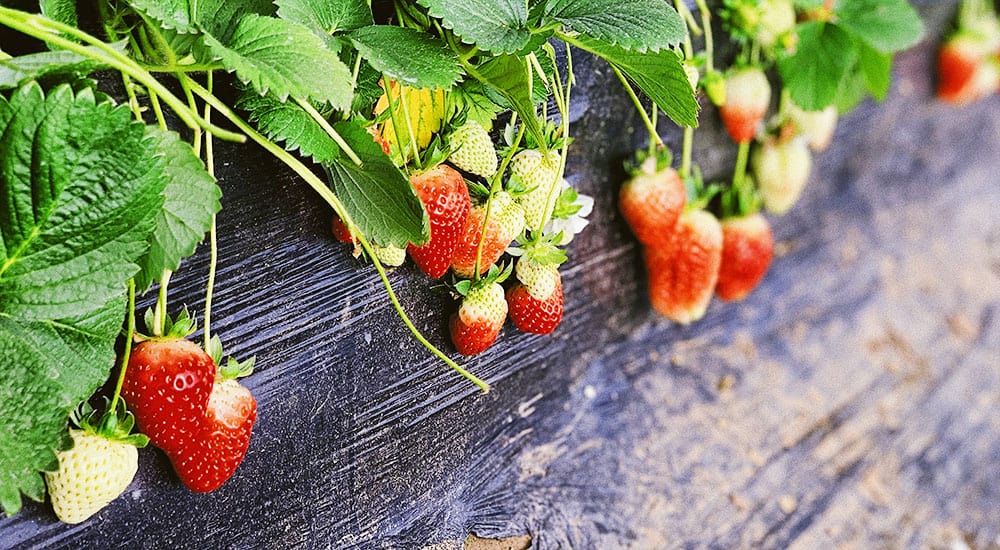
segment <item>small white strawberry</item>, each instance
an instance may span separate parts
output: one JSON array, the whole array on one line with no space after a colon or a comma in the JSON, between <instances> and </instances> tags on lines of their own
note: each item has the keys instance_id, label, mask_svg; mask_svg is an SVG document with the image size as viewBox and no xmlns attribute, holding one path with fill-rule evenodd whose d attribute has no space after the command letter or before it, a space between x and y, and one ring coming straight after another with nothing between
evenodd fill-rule
<instances>
[{"instance_id":1,"label":"small white strawberry","mask_svg":"<svg viewBox=\"0 0 1000 550\"><path fill-rule=\"evenodd\" d=\"M537 261L527 254L519 259L515 267L515 274L517 278L525 287L528 293L534 298L541 301L547 300L555 290L560 280L557 263L544 263Z\"/></svg>"},{"instance_id":2,"label":"small white strawberry","mask_svg":"<svg viewBox=\"0 0 1000 550\"><path fill-rule=\"evenodd\" d=\"M797 201L810 175L812 164L812 157L805 140L797 138L783 141L767 140L754 150L751 160L754 177L765 207L769 212L779 215L786 213Z\"/></svg>"},{"instance_id":3,"label":"small white strawberry","mask_svg":"<svg viewBox=\"0 0 1000 550\"><path fill-rule=\"evenodd\" d=\"M467 172L487 178L491 177L496 173L498 161L495 147L486 129L478 121L470 120L459 127L450 135L449 140L453 150L447 160L455 166Z\"/></svg>"},{"instance_id":4,"label":"small white strawberry","mask_svg":"<svg viewBox=\"0 0 1000 550\"><path fill-rule=\"evenodd\" d=\"M550 150L545 154L538 150L530 149L519 152L511 161L511 171L523 184L526 191L521 195L517 199L524 209L527 227L534 231L540 230L550 217L559 195L558 188L561 180L559 176L560 158L558 151Z\"/></svg>"},{"instance_id":5,"label":"small white strawberry","mask_svg":"<svg viewBox=\"0 0 1000 550\"><path fill-rule=\"evenodd\" d=\"M406 249L397 247L391 245L385 246L374 245L373 248L374 254L383 265L393 267L397 267L403 264L406 258Z\"/></svg>"},{"instance_id":6,"label":"small white strawberry","mask_svg":"<svg viewBox=\"0 0 1000 550\"><path fill-rule=\"evenodd\" d=\"M129 435L134 422L130 414L125 412L124 401L120 399L118 411L109 411L98 423L96 413L88 408L88 414L76 420L82 429L70 429L69 433L73 441L73 447L58 454L59 468L53 472L46 472L45 477L51 502L56 516L65 523L76 524L84 521L95 514L124 492L131 482L137 470L138 448L148 443L148 438L142 434Z\"/></svg>"}]
</instances>

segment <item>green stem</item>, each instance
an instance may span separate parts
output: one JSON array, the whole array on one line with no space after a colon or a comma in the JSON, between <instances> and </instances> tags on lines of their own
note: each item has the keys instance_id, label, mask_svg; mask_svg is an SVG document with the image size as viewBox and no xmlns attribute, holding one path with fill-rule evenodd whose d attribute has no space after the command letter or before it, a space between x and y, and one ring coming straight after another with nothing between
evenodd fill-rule
<instances>
[{"instance_id":1,"label":"green stem","mask_svg":"<svg viewBox=\"0 0 1000 550\"><path fill-rule=\"evenodd\" d=\"M143 121L142 110L136 95L134 86L130 77L124 73L120 73L122 77L123 83L128 99L129 107L133 114L134 118L138 121Z\"/></svg>"},{"instance_id":2,"label":"green stem","mask_svg":"<svg viewBox=\"0 0 1000 550\"><path fill-rule=\"evenodd\" d=\"M203 327L204 348L208 351L211 338L211 317L214 287L216 276L218 257L217 232L216 215L213 213L209 232L210 254L210 261L206 288ZM205 159L207 172L215 179L214 153L214 142L210 134L205 141ZM207 73L206 90L211 93L213 86L212 73ZM206 103L204 111L204 118L209 122L211 115L211 106ZM186 89L190 90L186 82L182 82Z\"/></svg>"},{"instance_id":3,"label":"green stem","mask_svg":"<svg viewBox=\"0 0 1000 550\"><path fill-rule=\"evenodd\" d=\"M348 157L353 162L360 168L363 163L356 153L320 113L306 100L296 98L296 101L302 109L306 111L314 121L321 126L324 130L335 142Z\"/></svg>"},{"instance_id":4,"label":"green stem","mask_svg":"<svg viewBox=\"0 0 1000 550\"><path fill-rule=\"evenodd\" d=\"M211 63L207 64L200 64L196 63L188 64L178 64L154 65L142 63L137 64L144 70L151 73L167 73L171 74L184 73L193 73L210 72L225 68L220 64Z\"/></svg>"},{"instance_id":5,"label":"green stem","mask_svg":"<svg viewBox=\"0 0 1000 550\"><path fill-rule=\"evenodd\" d=\"M168 129L164 115L160 104L158 95L151 90L147 90L148 96L156 117L156 119L161 130L166 131Z\"/></svg>"},{"instance_id":6,"label":"green stem","mask_svg":"<svg viewBox=\"0 0 1000 550\"><path fill-rule=\"evenodd\" d=\"M154 312L154 326L152 329L154 336L163 336L165 332L167 312L167 300L169 283L172 273L169 269L165 269L161 276L158 296Z\"/></svg>"},{"instance_id":7,"label":"green stem","mask_svg":"<svg viewBox=\"0 0 1000 550\"><path fill-rule=\"evenodd\" d=\"M132 343L135 333L135 283L134 279L129 279L128 284L128 293L126 329L126 336L125 345L122 357L121 366L114 393L108 411L115 411L123 386L132 348Z\"/></svg>"},{"instance_id":8,"label":"green stem","mask_svg":"<svg viewBox=\"0 0 1000 550\"><path fill-rule=\"evenodd\" d=\"M750 142L746 141L739 144L738 154L734 171L732 183L733 187L740 190L744 184L748 160L750 146Z\"/></svg>"},{"instance_id":9,"label":"green stem","mask_svg":"<svg viewBox=\"0 0 1000 550\"><path fill-rule=\"evenodd\" d=\"M714 48L713 33L711 23L711 13L705 0L695 0L702 20L702 28L704 31L704 35L706 58L706 72L714 72Z\"/></svg>"},{"instance_id":10,"label":"green stem","mask_svg":"<svg viewBox=\"0 0 1000 550\"><path fill-rule=\"evenodd\" d=\"M175 96L161 83L133 60L113 48L108 44L74 27L57 22L41 16L7 8L0 6L0 23L17 31L106 65L138 81L152 93L156 93L178 116L185 125L192 129L198 125L223 140L245 142L244 136L208 124L196 113L192 113L180 99ZM63 36L64 33L94 47L88 48Z\"/></svg>"},{"instance_id":11,"label":"green stem","mask_svg":"<svg viewBox=\"0 0 1000 550\"><path fill-rule=\"evenodd\" d=\"M382 79L382 85L385 92L388 104L388 108L398 151L402 160L402 164L406 164L406 157L402 130L399 123L396 103L391 92L391 86L388 79L384 77ZM402 89L401 84L397 83L400 87L400 96L399 100L402 100ZM416 161L419 168L419 158ZM417 156L416 151L414 150L415 156Z\"/></svg>"},{"instance_id":12,"label":"green stem","mask_svg":"<svg viewBox=\"0 0 1000 550\"><path fill-rule=\"evenodd\" d=\"M400 93L399 102L404 120L407 133L413 152L414 161L419 171L422 168L422 163L418 144L409 112L408 101L404 95L405 87L402 83L399 83L400 87Z\"/></svg>"},{"instance_id":13,"label":"green stem","mask_svg":"<svg viewBox=\"0 0 1000 550\"><path fill-rule=\"evenodd\" d=\"M682 155L680 171L681 177L686 180L691 173L693 146L694 128L690 126L686 126L684 129L684 134L682 146Z\"/></svg>"},{"instance_id":14,"label":"green stem","mask_svg":"<svg viewBox=\"0 0 1000 550\"><path fill-rule=\"evenodd\" d=\"M653 108L651 116L651 123L654 128L658 127L657 126L658 120L658 112L659 110L654 103ZM657 146L654 140L650 139L648 145L647 151L649 156L653 156L655 154Z\"/></svg>"},{"instance_id":15,"label":"green stem","mask_svg":"<svg viewBox=\"0 0 1000 550\"><path fill-rule=\"evenodd\" d=\"M322 180L299 160L254 129L217 98L195 82L190 82L191 90L224 116L251 139L289 167L305 181L318 195L325 200L349 227L354 223L341 202ZM383 267L379 261L366 237L359 233L358 238L360 243L373 262L396 312L415 338L430 351L450 367L486 392L489 392L489 385L464 369L427 341L409 319L398 300Z\"/></svg>"},{"instance_id":16,"label":"green stem","mask_svg":"<svg viewBox=\"0 0 1000 550\"><path fill-rule=\"evenodd\" d=\"M663 146L664 144L657 131L633 89L625 77L618 68L612 65L612 69L623 85L628 94L640 115L650 135L650 138L655 142L657 146Z\"/></svg>"},{"instance_id":17,"label":"green stem","mask_svg":"<svg viewBox=\"0 0 1000 550\"><path fill-rule=\"evenodd\" d=\"M197 111L197 105L193 95L185 81L181 81L180 84L187 100L189 108L193 111ZM193 129L192 145L196 155L200 156L201 153L202 132L200 128ZM205 120L210 121L206 115ZM209 78L211 77L211 73L208 74ZM209 112L206 108L206 114Z\"/></svg>"}]
</instances>

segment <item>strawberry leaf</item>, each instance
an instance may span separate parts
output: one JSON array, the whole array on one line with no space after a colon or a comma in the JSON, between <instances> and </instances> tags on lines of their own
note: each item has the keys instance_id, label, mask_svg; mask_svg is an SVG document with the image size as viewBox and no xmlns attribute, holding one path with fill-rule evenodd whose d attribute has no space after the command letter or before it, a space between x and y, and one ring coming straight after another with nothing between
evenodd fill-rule
<instances>
[{"instance_id":1,"label":"strawberry leaf","mask_svg":"<svg viewBox=\"0 0 1000 550\"><path fill-rule=\"evenodd\" d=\"M362 161L363 167L359 167L343 156L326 165L331 187L342 202L354 222L365 236L382 246L391 245L403 248L410 242L420 243L425 242L429 233L429 223L422 205L405 175L399 170L367 131L356 122L347 121L335 124L335 129L350 146Z\"/></svg>"},{"instance_id":2,"label":"strawberry leaf","mask_svg":"<svg viewBox=\"0 0 1000 550\"><path fill-rule=\"evenodd\" d=\"M64 50L48 51L4 59L0 59L0 89L17 88L31 80L54 76L64 76L70 79L79 78L106 66L76 53ZM124 51L125 41L109 45L119 51ZM97 50L89 46L88 50Z\"/></svg>"},{"instance_id":3,"label":"strawberry leaf","mask_svg":"<svg viewBox=\"0 0 1000 550\"><path fill-rule=\"evenodd\" d=\"M480 49L496 53L514 53L528 45L532 35L527 26L527 2L512 2L508 0L418 0L418 3L426 8L431 16L441 19L444 27L451 29L467 43L475 44Z\"/></svg>"},{"instance_id":4,"label":"strawberry leaf","mask_svg":"<svg viewBox=\"0 0 1000 550\"><path fill-rule=\"evenodd\" d=\"M371 8L365 0L342 0L334 2L319 0L277 0L278 12L279 17L300 24L321 35L330 35L339 31L352 30L374 24Z\"/></svg>"},{"instance_id":5,"label":"strawberry leaf","mask_svg":"<svg viewBox=\"0 0 1000 550\"><path fill-rule=\"evenodd\" d=\"M135 279L137 289L142 292L167 269L175 272L183 258L190 256L210 228L213 217L221 208L221 191L189 144L182 141L176 133L147 128L162 162L167 182L164 192L165 200L163 207L156 215L156 226L151 236L150 247L139 261L140 270Z\"/></svg>"},{"instance_id":6,"label":"strawberry leaf","mask_svg":"<svg viewBox=\"0 0 1000 550\"><path fill-rule=\"evenodd\" d=\"M250 14L241 17L230 38L225 41L210 34L204 37L205 44L213 56L220 60L227 70L234 71L242 82L251 84L259 93L273 92L282 101L289 96L302 99L309 98L323 102L328 102L338 108L349 108L353 96L351 73L335 53L329 50L321 39L302 26L285 20Z\"/></svg>"},{"instance_id":7,"label":"strawberry leaf","mask_svg":"<svg viewBox=\"0 0 1000 550\"><path fill-rule=\"evenodd\" d=\"M545 7L545 15L565 25L570 29L601 41L641 52L658 50L679 44L686 37L686 28L679 14L667 3L660 0L550 0Z\"/></svg>"},{"instance_id":8,"label":"strawberry leaf","mask_svg":"<svg viewBox=\"0 0 1000 550\"><path fill-rule=\"evenodd\" d=\"M339 147L320 125L304 110L296 103L279 100L271 94L261 95L252 90L245 90L238 102L238 107L248 111L250 120L256 123L259 130L273 140L285 142L285 149L290 151L299 150L302 155L312 158L315 162L324 163L333 161L339 154Z\"/></svg>"},{"instance_id":9,"label":"strawberry leaf","mask_svg":"<svg viewBox=\"0 0 1000 550\"><path fill-rule=\"evenodd\" d=\"M837 25L821 22L810 22L798 26L799 40L795 54L778 59L778 66L784 83L796 104L807 110L821 110L835 101L838 88L857 59L857 49L851 36Z\"/></svg>"},{"instance_id":10,"label":"strawberry leaf","mask_svg":"<svg viewBox=\"0 0 1000 550\"><path fill-rule=\"evenodd\" d=\"M885 98L889 90L891 82L892 54L882 53L863 42L858 41L857 45L859 53L858 62L858 68L866 88L879 102Z\"/></svg>"},{"instance_id":11,"label":"strawberry leaf","mask_svg":"<svg viewBox=\"0 0 1000 550\"><path fill-rule=\"evenodd\" d=\"M38 470L55 468L55 450L64 446L67 415L106 379L115 356L113 346L125 315L124 284L137 271L136 261L146 248L156 212L161 209L165 182L153 141L147 139L145 126L133 120L129 109L98 100L89 88L75 94L69 86L58 86L46 96L38 85L32 83L16 91L9 100L0 97L0 348L0 383L5 397L0 400L0 414L7 428L0 435L0 502L8 514L20 508L20 492L39 500L44 492Z\"/></svg>"},{"instance_id":12,"label":"strawberry leaf","mask_svg":"<svg viewBox=\"0 0 1000 550\"><path fill-rule=\"evenodd\" d=\"M905 0L853 0L849 2L840 2L836 9L837 23L845 30L862 39L878 51L884 53L892 53L908 48L920 41L924 31L923 23L914 8Z\"/></svg>"},{"instance_id":13,"label":"strawberry leaf","mask_svg":"<svg viewBox=\"0 0 1000 550\"><path fill-rule=\"evenodd\" d=\"M189 0L130 0L129 4L136 10L160 24L162 28L172 30L182 34L191 34L199 32L191 18L191 6Z\"/></svg>"},{"instance_id":14,"label":"strawberry leaf","mask_svg":"<svg viewBox=\"0 0 1000 550\"><path fill-rule=\"evenodd\" d=\"M529 134L540 144L545 144L546 140L535 110L529 78L529 66L523 57L508 55L501 55L491 59L469 73L490 87L509 103L509 107L516 111Z\"/></svg>"},{"instance_id":15,"label":"strawberry leaf","mask_svg":"<svg viewBox=\"0 0 1000 550\"><path fill-rule=\"evenodd\" d=\"M461 69L457 56L442 42L429 34L413 29L382 25L373 25L352 31L347 35L355 47L373 68L408 86L419 88L449 88L461 77Z\"/></svg>"},{"instance_id":16,"label":"strawberry leaf","mask_svg":"<svg viewBox=\"0 0 1000 550\"><path fill-rule=\"evenodd\" d=\"M74 0L40 0L39 5L42 15L48 18L73 27L77 26L78 19L76 1Z\"/></svg>"},{"instance_id":17,"label":"strawberry leaf","mask_svg":"<svg viewBox=\"0 0 1000 550\"><path fill-rule=\"evenodd\" d=\"M677 124L688 126L697 126L698 105L678 54L670 50L647 53L634 52L612 44L581 35L575 38L565 37L568 43L601 57L624 74L628 80L637 86L662 110Z\"/></svg>"}]
</instances>

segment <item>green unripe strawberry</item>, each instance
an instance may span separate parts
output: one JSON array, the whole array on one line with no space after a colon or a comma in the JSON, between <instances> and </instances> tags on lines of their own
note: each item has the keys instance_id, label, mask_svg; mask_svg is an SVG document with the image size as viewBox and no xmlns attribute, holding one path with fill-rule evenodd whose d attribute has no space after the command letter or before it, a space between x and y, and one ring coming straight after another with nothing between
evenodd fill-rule
<instances>
[{"instance_id":1,"label":"green unripe strawberry","mask_svg":"<svg viewBox=\"0 0 1000 550\"><path fill-rule=\"evenodd\" d=\"M461 126L452 133L449 139L453 150L447 160L455 166L467 172L487 178L496 174L498 161L495 147L486 130L479 122L471 120Z\"/></svg>"},{"instance_id":2,"label":"green unripe strawberry","mask_svg":"<svg viewBox=\"0 0 1000 550\"><path fill-rule=\"evenodd\" d=\"M781 215L787 212L795 204L802 192L811 172L812 157L805 139L792 139L784 141L767 140L754 150L751 159L751 165L755 181L766 209L773 214Z\"/></svg>"},{"instance_id":3,"label":"green unripe strawberry","mask_svg":"<svg viewBox=\"0 0 1000 550\"><path fill-rule=\"evenodd\" d=\"M515 274L518 280L523 284L530 295L537 300L543 301L549 298L555 290L560 278L557 264L551 263L540 263L529 257L525 256L518 261L515 267Z\"/></svg>"},{"instance_id":4,"label":"green unripe strawberry","mask_svg":"<svg viewBox=\"0 0 1000 550\"><path fill-rule=\"evenodd\" d=\"M71 429L70 435L75 443L70 450L59 453L59 470L45 473L49 494L56 516L65 523L77 524L91 517L123 493L131 482L137 470L138 448L127 442L110 440L100 435L83 430Z\"/></svg>"},{"instance_id":5,"label":"green unripe strawberry","mask_svg":"<svg viewBox=\"0 0 1000 550\"><path fill-rule=\"evenodd\" d=\"M393 267L397 267L403 264L406 258L406 249L397 247L391 245L385 246L374 245L373 248L374 254L383 265Z\"/></svg>"},{"instance_id":6,"label":"green unripe strawberry","mask_svg":"<svg viewBox=\"0 0 1000 550\"><path fill-rule=\"evenodd\" d=\"M524 210L526 223L528 228L534 231L538 231L550 217L558 196L560 155L556 150L550 150L546 155L539 150L529 149L516 154L510 163L511 171L523 184L527 191L517 198Z\"/></svg>"}]
</instances>

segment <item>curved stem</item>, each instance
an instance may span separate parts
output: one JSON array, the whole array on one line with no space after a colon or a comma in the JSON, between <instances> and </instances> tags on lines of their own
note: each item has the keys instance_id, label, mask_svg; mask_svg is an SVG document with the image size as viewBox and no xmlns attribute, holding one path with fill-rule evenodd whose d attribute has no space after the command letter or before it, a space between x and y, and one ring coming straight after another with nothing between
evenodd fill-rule
<instances>
[{"instance_id":1,"label":"curved stem","mask_svg":"<svg viewBox=\"0 0 1000 550\"><path fill-rule=\"evenodd\" d=\"M134 279L129 279L128 284L128 292L125 348L123 352L120 371L116 384L114 393L108 411L115 411L122 390L131 353L132 343L135 333L135 283Z\"/></svg>"},{"instance_id":2,"label":"curved stem","mask_svg":"<svg viewBox=\"0 0 1000 550\"><path fill-rule=\"evenodd\" d=\"M681 177L686 180L690 175L692 163L694 128L690 126L686 126L684 129L684 134L682 148L682 155L680 171Z\"/></svg>"},{"instance_id":3,"label":"curved stem","mask_svg":"<svg viewBox=\"0 0 1000 550\"><path fill-rule=\"evenodd\" d=\"M702 28L704 32L704 36L706 57L706 72L714 72L714 48L713 33L711 23L711 13L705 0L695 0L702 20Z\"/></svg>"},{"instance_id":4,"label":"curved stem","mask_svg":"<svg viewBox=\"0 0 1000 550\"><path fill-rule=\"evenodd\" d=\"M213 213L209 232L210 256L209 272L207 277L203 325L203 345L207 353L209 349L211 338L211 316L218 258L216 214ZM205 159L207 172L214 180L215 176L214 153L214 142L211 135L207 135L205 142ZM207 74L206 89L211 93L213 86L212 73ZM209 122L211 115L211 106L206 103L204 111L204 118Z\"/></svg>"},{"instance_id":5,"label":"curved stem","mask_svg":"<svg viewBox=\"0 0 1000 550\"><path fill-rule=\"evenodd\" d=\"M655 142L657 146L663 146L664 144L657 132L649 117L632 87L625 77L617 67L611 65L612 69L623 85L628 94L640 115L650 135L651 139Z\"/></svg>"},{"instance_id":6,"label":"curved stem","mask_svg":"<svg viewBox=\"0 0 1000 550\"><path fill-rule=\"evenodd\" d=\"M334 141L348 157L348 158L360 168L363 163L356 153L320 113L306 100L296 98L296 101L303 110L307 112L314 121L324 129L324 130Z\"/></svg>"},{"instance_id":7,"label":"curved stem","mask_svg":"<svg viewBox=\"0 0 1000 550\"><path fill-rule=\"evenodd\" d=\"M172 274L171 270L165 269L161 276L158 296L154 312L154 316L152 332L157 337L164 335L165 331L167 312L167 302L169 282Z\"/></svg>"},{"instance_id":8,"label":"curved stem","mask_svg":"<svg viewBox=\"0 0 1000 550\"><path fill-rule=\"evenodd\" d=\"M409 112L408 101L404 95L405 87L402 83L399 83L400 87L400 91L399 104L401 108L409 141L413 151L414 162L419 170L423 168L418 144Z\"/></svg>"},{"instance_id":9,"label":"curved stem","mask_svg":"<svg viewBox=\"0 0 1000 550\"><path fill-rule=\"evenodd\" d=\"M396 107L397 103L393 100L392 89L388 79L383 76L381 80L383 88L385 92L387 100L389 113L393 129L393 134L396 139L396 145L403 165L405 165L407 160L405 152L403 135L400 126ZM402 86L397 81L397 85L400 86L400 100L402 97ZM419 167L419 159L417 159L417 164Z\"/></svg>"},{"instance_id":10,"label":"curved stem","mask_svg":"<svg viewBox=\"0 0 1000 550\"><path fill-rule=\"evenodd\" d=\"M319 177L292 155L265 137L240 118L226 105L195 82L190 82L191 90L224 116L251 139L292 169L298 175L322 198L349 227L353 225L353 221L339 199ZM454 362L425 338L409 319L395 295L386 273L365 236L359 233L358 238L360 243L373 262L394 307L398 315L416 339L443 362L486 392L489 392L489 385Z\"/></svg>"},{"instance_id":11,"label":"curved stem","mask_svg":"<svg viewBox=\"0 0 1000 550\"><path fill-rule=\"evenodd\" d=\"M741 189L744 183L750 147L750 142L746 141L739 144L738 154L734 171L732 183L734 188Z\"/></svg>"}]
</instances>

